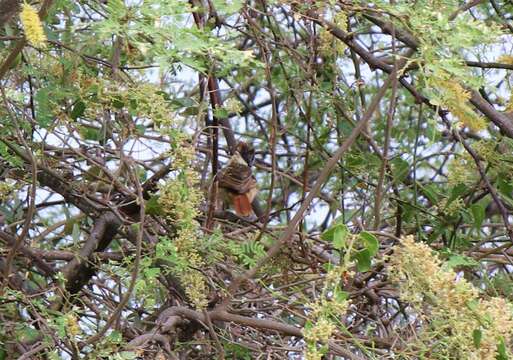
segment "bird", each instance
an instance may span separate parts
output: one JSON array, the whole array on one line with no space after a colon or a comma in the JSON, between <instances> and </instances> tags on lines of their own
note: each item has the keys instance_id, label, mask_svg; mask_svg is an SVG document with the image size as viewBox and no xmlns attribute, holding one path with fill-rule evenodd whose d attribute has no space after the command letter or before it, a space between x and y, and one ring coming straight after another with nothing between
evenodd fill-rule
<instances>
[{"instance_id":1,"label":"bird","mask_svg":"<svg viewBox=\"0 0 513 360\"><path fill-rule=\"evenodd\" d=\"M236 150L229 160L225 167L220 170L217 175L218 184L223 193L223 202L231 205L235 211L236 215L243 217L248 217L253 214L252 203L258 191L256 179L253 175L251 168L254 162L255 151L251 146L244 142L240 141L236 146Z\"/></svg>"}]
</instances>

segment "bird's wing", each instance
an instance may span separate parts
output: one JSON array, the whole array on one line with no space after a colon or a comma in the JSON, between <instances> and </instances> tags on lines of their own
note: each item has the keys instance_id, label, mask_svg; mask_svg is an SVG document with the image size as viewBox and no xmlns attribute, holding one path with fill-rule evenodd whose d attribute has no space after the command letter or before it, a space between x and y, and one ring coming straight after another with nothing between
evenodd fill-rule
<instances>
[{"instance_id":1,"label":"bird's wing","mask_svg":"<svg viewBox=\"0 0 513 360\"><path fill-rule=\"evenodd\" d=\"M220 187L227 189L239 194L243 194L247 192L256 186L256 181L252 174L251 168L249 166L237 163L229 164L223 169L218 173L218 179Z\"/></svg>"}]
</instances>

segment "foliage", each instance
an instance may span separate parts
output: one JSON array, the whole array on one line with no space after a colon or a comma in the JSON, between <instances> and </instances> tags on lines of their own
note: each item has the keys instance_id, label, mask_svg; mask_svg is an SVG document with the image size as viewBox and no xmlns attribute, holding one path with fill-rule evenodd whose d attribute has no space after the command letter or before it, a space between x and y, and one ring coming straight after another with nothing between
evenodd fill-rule
<instances>
[{"instance_id":1,"label":"foliage","mask_svg":"<svg viewBox=\"0 0 513 360\"><path fill-rule=\"evenodd\" d=\"M513 353L512 264L513 155L512 74L513 3L503 0L465 2L457 0L335 1L158 0L0 1L0 360L29 355L34 358L187 359L223 358L480 359L506 359ZM217 179L241 139L255 148L256 160L252 170L259 189L253 216L238 219Z\"/></svg>"},{"instance_id":2,"label":"foliage","mask_svg":"<svg viewBox=\"0 0 513 360\"><path fill-rule=\"evenodd\" d=\"M431 255L429 247L423 244L416 244L412 236L402 239L402 247L396 247L393 256L390 260L390 268L393 280L400 282L401 298L415 307L417 315L427 320L429 327L421 333L418 343L413 342L407 345L420 348L426 347L424 351L430 353L430 358L437 359L444 359L451 357L466 359L478 358L483 359L494 359L499 355L501 343L509 343L513 335L513 311L512 304L502 298L483 299L479 297L479 290L463 278L458 278L457 274L450 270L443 269L439 260L436 255ZM473 334L472 339L468 334Z\"/></svg>"}]
</instances>

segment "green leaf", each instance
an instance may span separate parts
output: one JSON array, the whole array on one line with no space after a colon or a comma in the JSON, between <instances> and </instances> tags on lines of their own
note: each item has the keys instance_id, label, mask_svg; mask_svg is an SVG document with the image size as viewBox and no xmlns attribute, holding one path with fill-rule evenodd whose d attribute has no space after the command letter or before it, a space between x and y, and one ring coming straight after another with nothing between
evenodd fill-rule
<instances>
[{"instance_id":1,"label":"green leaf","mask_svg":"<svg viewBox=\"0 0 513 360\"><path fill-rule=\"evenodd\" d=\"M304 325L303 328L306 331L311 330L314 326L315 325L311 322L313 321L307 320Z\"/></svg>"},{"instance_id":2,"label":"green leaf","mask_svg":"<svg viewBox=\"0 0 513 360\"><path fill-rule=\"evenodd\" d=\"M65 223L63 231L64 233L64 234L68 235L72 234L73 229L76 222L76 220L74 219L70 219Z\"/></svg>"},{"instance_id":3,"label":"green leaf","mask_svg":"<svg viewBox=\"0 0 513 360\"><path fill-rule=\"evenodd\" d=\"M41 333L37 330L30 327L24 324L22 324L18 330L17 328L16 335L16 340L20 342L27 343L31 343L37 340L41 335Z\"/></svg>"},{"instance_id":4,"label":"green leaf","mask_svg":"<svg viewBox=\"0 0 513 360\"><path fill-rule=\"evenodd\" d=\"M479 349L480 347L481 342L482 338L482 331L479 329L474 329L472 334L473 340L474 345L476 349Z\"/></svg>"},{"instance_id":5,"label":"green leaf","mask_svg":"<svg viewBox=\"0 0 513 360\"><path fill-rule=\"evenodd\" d=\"M115 330L111 332L111 334L107 336L108 339L114 343L121 343L122 339L122 335L119 331Z\"/></svg>"},{"instance_id":6,"label":"green leaf","mask_svg":"<svg viewBox=\"0 0 513 360\"><path fill-rule=\"evenodd\" d=\"M124 102L119 98L114 98L112 102L113 107L117 109L122 109L124 106Z\"/></svg>"},{"instance_id":7,"label":"green leaf","mask_svg":"<svg viewBox=\"0 0 513 360\"><path fill-rule=\"evenodd\" d=\"M162 207L159 202L159 197L155 195L155 196L150 197L146 202L145 207L146 214L151 215L158 215L162 214Z\"/></svg>"},{"instance_id":8,"label":"green leaf","mask_svg":"<svg viewBox=\"0 0 513 360\"><path fill-rule=\"evenodd\" d=\"M339 224L334 227L333 241L333 246L335 249L340 250L344 248L346 243L345 241L349 232L349 230L345 224Z\"/></svg>"},{"instance_id":9,"label":"green leaf","mask_svg":"<svg viewBox=\"0 0 513 360\"><path fill-rule=\"evenodd\" d=\"M349 233L348 227L344 224L339 224L332 225L332 226L324 232L321 236L322 239L326 241L332 242L335 249L339 250L343 249L345 245L345 241Z\"/></svg>"},{"instance_id":10,"label":"green leaf","mask_svg":"<svg viewBox=\"0 0 513 360\"><path fill-rule=\"evenodd\" d=\"M322 267L326 272L328 272L334 269L335 267L335 265L331 263L327 262L323 264Z\"/></svg>"},{"instance_id":11,"label":"green leaf","mask_svg":"<svg viewBox=\"0 0 513 360\"><path fill-rule=\"evenodd\" d=\"M80 227L78 223L76 222L73 223L72 234L73 243L78 244L80 236Z\"/></svg>"},{"instance_id":12,"label":"green leaf","mask_svg":"<svg viewBox=\"0 0 513 360\"><path fill-rule=\"evenodd\" d=\"M447 206L453 201L465 193L468 189L466 185L461 183L452 188L451 194L448 200L447 201L446 206Z\"/></svg>"},{"instance_id":13,"label":"green leaf","mask_svg":"<svg viewBox=\"0 0 513 360\"><path fill-rule=\"evenodd\" d=\"M509 359L507 353L506 346L503 338L501 338L499 343L497 346L497 353L498 353L496 357L497 360L507 360Z\"/></svg>"},{"instance_id":14,"label":"green leaf","mask_svg":"<svg viewBox=\"0 0 513 360\"><path fill-rule=\"evenodd\" d=\"M202 60L191 57L184 56L180 58L180 62L199 72L204 73L208 70L203 61L200 61ZM179 43L175 43L176 46Z\"/></svg>"},{"instance_id":15,"label":"green leaf","mask_svg":"<svg viewBox=\"0 0 513 360\"><path fill-rule=\"evenodd\" d=\"M136 99L130 99L129 102L129 107L130 113L135 113L138 107L138 100Z\"/></svg>"},{"instance_id":16,"label":"green leaf","mask_svg":"<svg viewBox=\"0 0 513 360\"><path fill-rule=\"evenodd\" d=\"M80 100L75 103L71 112L71 117L74 121L75 120L83 115L85 111L86 107L85 103L82 101Z\"/></svg>"},{"instance_id":17,"label":"green leaf","mask_svg":"<svg viewBox=\"0 0 513 360\"><path fill-rule=\"evenodd\" d=\"M483 205L475 203L477 204L472 204L470 207L474 220L474 227L479 230L485 217L485 209Z\"/></svg>"},{"instance_id":18,"label":"green leaf","mask_svg":"<svg viewBox=\"0 0 513 360\"><path fill-rule=\"evenodd\" d=\"M51 111L51 107L49 94L50 92L49 88L42 88L35 94L37 120L38 124L42 127L48 127L53 119L53 115Z\"/></svg>"},{"instance_id":19,"label":"green leaf","mask_svg":"<svg viewBox=\"0 0 513 360\"><path fill-rule=\"evenodd\" d=\"M64 316L60 316L55 319L55 322L57 326L57 332L59 336L59 337L63 338L66 337L66 326L67 322L65 317Z\"/></svg>"},{"instance_id":20,"label":"green leaf","mask_svg":"<svg viewBox=\"0 0 513 360\"><path fill-rule=\"evenodd\" d=\"M365 249L358 251L354 256L357 262L357 271L361 272L365 272L370 270L371 268L371 257L370 253L368 249Z\"/></svg>"},{"instance_id":21,"label":"green leaf","mask_svg":"<svg viewBox=\"0 0 513 360\"><path fill-rule=\"evenodd\" d=\"M228 358L232 359L249 360L253 359L251 350L248 349L238 344L229 342L223 342L223 347L226 351L227 355L231 356Z\"/></svg>"},{"instance_id":22,"label":"green leaf","mask_svg":"<svg viewBox=\"0 0 513 360\"><path fill-rule=\"evenodd\" d=\"M408 173L409 169L409 163L403 159L399 157L397 157L391 161L391 163L393 170L394 183L398 184L402 182L406 177Z\"/></svg>"},{"instance_id":23,"label":"green leaf","mask_svg":"<svg viewBox=\"0 0 513 360\"><path fill-rule=\"evenodd\" d=\"M479 302L475 299L474 299L466 302L466 305L470 310L475 311L476 311L478 306L479 306Z\"/></svg>"},{"instance_id":24,"label":"green leaf","mask_svg":"<svg viewBox=\"0 0 513 360\"><path fill-rule=\"evenodd\" d=\"M180 114L184 116L189 116L198 115L199 113L199 107L197 106L190 106L192 107L188 107L183 111Z\"/></svg>"},{"instance_id":25,"label":"green leaf","mask_svg":"<svg viewBox=\"0 0 513 360\"><path fill-rule=\"evenodd\" d=\"M216 10L220 13L223 14L232 14L238 12L241 8L243 4L243 1L239 0L233 0L229 1L225 0L214 0L213 2Z\"/></svg>"},{"instance_id":26,"label":"green leaf","mask_svg":"<svg viewBox=\"0 0 513 360\"><path fill-rule=\"evenodd\" d=\"M190 97L187 97L183 98L175 98L171 100L171 104L173 108L173 109L177 110L181 108L186 108L195 105L195 103Z\"/></svg>"},{"instance_id":27,"label":"green leaf","mask_svg":"<svg viewBox=\"0 0 513 360\"><path fill-rule=\"evenodd\" d=\"M428 198L431 203L435 203L438 202L438 195L436 190L437 190L436 186L433 184L429 184L425 186L422 186L419 182L418 185L421 189L422 187L422 193Z\"/></svg>"},{"instance_id":28,"label":"green leaf","mask_svg":"<svg viewBox=\"0 0 513 360\"><path fill-rule=\"evenodd\" d=\"M507 297L509 297L513 296L513 279L510 275L502 273L498 273L498 274L492 277L492 285L498 293L503 294Z\"/></svg>"},{"instance_id":29,"label":"green leaf","mask_svg":"<svg viewBox=\"0 0 513 360\"><path fill-rule=\"evenodd\" d=\"M463 255L452 255L446 263L445 261L445 266L450 269L461 266L474 267L478 266L479 264L478 262L471 258Z\"/></svg>"},{"instance_id":30,"label":"green leaf","mask_svg":"<svg viewBox=\"0 0 513 360\"><path fill-rule=\"evenodd\" d=\"M500 193L505 196L510 198L512 197L513 189L513 185L508 182L504 177L503 175L500 175L497 182L497 187Z\"/></svg>"},{"instance_id":31,"label":"green leaf","mask_svg":"<svg viewBox=\"0 0 513 360\"><path fill-rule=\"evenodd\" d=\"M325 231L321 234L321 239L325 241L332 242L333 242L334 239L335 229L336 224L335 226L330 227Z\"/></svg>"},{"instance_id":32,"label":"green leaf","mask_svg":"<svg viewBox=\"0 0 513 360\"><path fill-rule=\"evenodd\" d=\"M137 125L136 126L136 131L138 135L144 135L146 130L146 126L139 124Z\"/></svg>"},{"instance_id":33,"label":"green leaf","mask_svg":"<svg viewBox=\"0 0 513 360\"><path fill-rule=\"evenodd\" d=\"M345 291L341 290L337 287L334 292L334 298L337 302L341 303L348 299L349 295L349 293Z\"/></svg>"},{"instance_id":34,"label":"green leaf","mask_svg":"<svg viewBox=\"0 0 513 360\"><path fill-rule=\"evenodd\" d=\"M161 273L161 269L159 268L149 267L151 268L148 268L144 269L144 275L148 278L155 278Z\"/></svg>"},{"instance_id":35,"label":"green leaf","mask_svg":"<svg viewBox=\"0 0 513 360\"><path fill-rule=\"evenodd\" d=\"M229 113L227 109L220 107L222 108L216 108L214 111L214 115L218 118L219 118L223 119L228 117L229 115Z\"/></svg>"},{"instance_id":36,"label":"green leaf","mask_svg":"<svg viewBox=\"0 0 513 360\"><path fill-rule=\"evenodd\" d=\"M58 350L54 350L46 354L47 355L49 360L59 360L61 359L57 351Z\"/></svg>"},{"instance_id":37,"label":"green leaf","mask_svg":"<svg viewBox=\"0 0 513 360\"><path fill-rule=\"evenodd\" d=\"M85 127L79 127L79 133L84 140L88 140L97 141L101 139L102 138L101 131L97 129L83 126Z\"/></svg>"},{"instance_id":38,"label":"green leaf","mask_svg":"<svg viewBox=\"0 0 513 360\"><path fill-rule=\"evenodd\" d=\"M509 206L513 206L513 186L509 181L508 179L504 179L504 175L501 174L498 179L497 183L497 187L499 191L503 196L502 200Z\"/></svg>"},{"instance_id":39,"label":"green leaf","mask_svg":"<svg viewBox=\"0 0 513 360\"><path fill-rule=\"evenodd\" d=\"M376 237L372 234L368 232L364 231L359 234L359 238L363 240L366 248L369 252L370 256L373 256L378 252L379 248L379 243Z\"/></svg>"},{"instance_id":40,"label":"green leaf","mask_svg":"<svg viewBox=\"0 0 513 360\"><path fill-rule=\"evenodd\" d=\"M122 360L130 360L137 359L138 357L138 356L135 352L131 351L123 351L119 353L118 354Z\"/></svg>"}]
</instances>

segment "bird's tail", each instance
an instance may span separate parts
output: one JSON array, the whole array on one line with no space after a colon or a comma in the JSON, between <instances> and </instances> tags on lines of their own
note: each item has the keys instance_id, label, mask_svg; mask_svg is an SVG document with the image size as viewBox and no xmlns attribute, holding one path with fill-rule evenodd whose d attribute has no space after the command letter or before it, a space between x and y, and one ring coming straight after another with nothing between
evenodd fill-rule
<instances>
[{"instance_id":1,"label":"bird's tail","mask_svg":"<svg viewBox=\"0 0 513 360\"><path fill-rule=\"evenodd\" d=\"M237 215L239 216L246 217L250 216L253 212L250 199L249 198L246 194L238 194L240 195L235 195L233 201L234 209Z\"/></svg>"}]
</instances>

